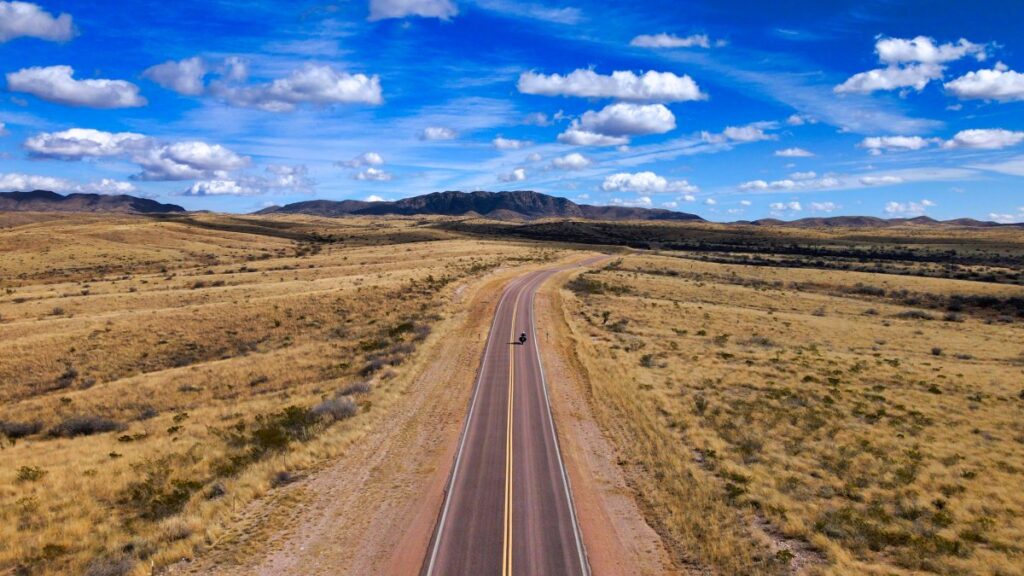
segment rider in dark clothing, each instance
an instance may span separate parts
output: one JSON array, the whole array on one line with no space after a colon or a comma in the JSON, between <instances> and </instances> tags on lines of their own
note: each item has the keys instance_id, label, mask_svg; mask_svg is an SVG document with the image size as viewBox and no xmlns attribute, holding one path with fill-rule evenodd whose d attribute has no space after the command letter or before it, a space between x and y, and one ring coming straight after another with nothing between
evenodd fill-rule
<instances>
[{"instance_id":1,"label":"rider in dark clothing","mask_svg":"<svg viewBox=\"0 0 1024 576\"><path fill-rule=\"evenodd\" d=\"M527 337L525 332L524 332L520 334L519 339L520 344L525 344Z\"/></svg>"}]
</instances>

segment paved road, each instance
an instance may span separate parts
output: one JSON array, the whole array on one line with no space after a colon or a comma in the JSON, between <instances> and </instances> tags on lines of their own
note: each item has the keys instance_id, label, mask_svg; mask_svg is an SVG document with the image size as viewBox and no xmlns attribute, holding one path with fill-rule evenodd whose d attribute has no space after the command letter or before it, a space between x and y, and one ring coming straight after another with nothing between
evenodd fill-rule
<instances>
[{"instance_id":1,"label":"paved road","mask_svg":"<svg viewBox=\"0 0 1024 576\"><path fill-rule=\"evenodd\" d=\"M539 285L564 267L531 272L509 283L498 305L442 510L424 562L423 571L427 576L476 575L590 575L574 508L567 474L563 466L548 401L547 387L536 343L533 298ZM520 345L516 340L523 331L529 336L525 345Z\"/></svg>"}]
</instances>

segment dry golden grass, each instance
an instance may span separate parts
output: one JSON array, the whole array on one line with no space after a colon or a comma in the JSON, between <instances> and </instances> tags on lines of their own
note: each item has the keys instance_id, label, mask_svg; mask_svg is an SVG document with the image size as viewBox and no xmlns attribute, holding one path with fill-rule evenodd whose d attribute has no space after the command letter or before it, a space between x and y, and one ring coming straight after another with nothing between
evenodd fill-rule
<instances>
[{"instance_id":1,"label":"dry golden grass","mask_svg":"<svg viewBox=\"0 0 1024 576\"><path fill-rule=\"evenodd\" d=\"M1020 319L969 307L959 312L909 306L905 302L934 306L955 294L1004 298L1024 296L1020 287L975 282L843 271L743 266L705 262L666 255L631 255L596 273L583 275L563 292L580 359L588 371L596 417L618 446L628 477L652 524L675 551L680 564L692 563L721 574L819 573L833 575L1024 575L1024 333Z\"/></svg>"},{"instance_id":2,"label":"dry golden grass","mask_svg":"<svg viewBox=\"0 0 1024 576\"><path fill-rule=\"evenodd\" d=\"M224 535L232 515L254 499L331 459L339 457L372 425L405 389L395 384L417 357L417 348L451 312L458 287L498 267L550 260L559 252L525 245L469 240L425 227L421 220L325 220L299 217L268 219L203 215L163 220L112 215L22 215L0 220L0 425L18 437L17 425L27 425L29 434L14 440L0 436L0 573L143 573L190 556ZM84 434L108 421L113 431Z\"/></svg>"}]
</instances>

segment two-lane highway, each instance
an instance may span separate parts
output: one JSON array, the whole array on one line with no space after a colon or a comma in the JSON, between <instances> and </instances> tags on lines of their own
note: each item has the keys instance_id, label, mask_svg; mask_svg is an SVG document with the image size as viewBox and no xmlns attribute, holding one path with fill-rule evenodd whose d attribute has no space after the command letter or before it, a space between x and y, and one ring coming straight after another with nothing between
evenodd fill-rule
<instances>
[{"instance_id":1,"label":"two-lane highway","mask_svg":"<svg viewBox=\"0 0 1024 576\"><path fill-rule=\"evenodd\" d=\"M510 282L497 307L441 513L423 565L425 575L589 575L589 567L573 505L569 480L563 465L549 405L546 382L537 346L533 300L538 286L565 267L532 272ZM517 339L522 332L529 336L523 345Z\"/></svg>"}]
</instances>

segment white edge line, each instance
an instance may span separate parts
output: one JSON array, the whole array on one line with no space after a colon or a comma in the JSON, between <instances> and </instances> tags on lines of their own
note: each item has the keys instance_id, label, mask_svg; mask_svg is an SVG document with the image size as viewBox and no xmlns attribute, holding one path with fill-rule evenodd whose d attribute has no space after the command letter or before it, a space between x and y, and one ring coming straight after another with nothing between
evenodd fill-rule
<instances>
[{"instance_id":1,"label":"white edge line","mask_svg":"<svg viewBox=\"0 0 1024 576\"><path fill-rule=\"evenodd\" d=\"M447 514L450 506L452 492L454 488L469 428L474 414L481 383L484 376L492 342L492 336L496 326L500 310L507 297L511 292L513 281L506 288L495 310L484 351L480 369L475 385L469 412L463 429L458 452L452 470L452 475L448 483L445 496L445 502L441 517L438 523L437 533L427 570L426 576L432 575L440 544L446 523Z\"/></svg>"},{"instance_id":2,"label":"white edge line","mask_svg":"<svg viewBox=\"0 0 1024 576\"><path fill-rule=\"evenodd\" d=\"M542 360L537 346L536 325L534 314L534 299L536 295L536 291L530 296L531 330L534 350L540 370L545 399L552 436L554 442L560 470L566 495L569 503L569 507L572 520L573 530L581 565L583 576L589 576L590 569L581 535L575 510L575 505L569 480L566 473L552 416L550 402ZM538 289L543 281L537 285ZM549 279L550 275L543 280Z\"/></svg>"}]
</instances>

